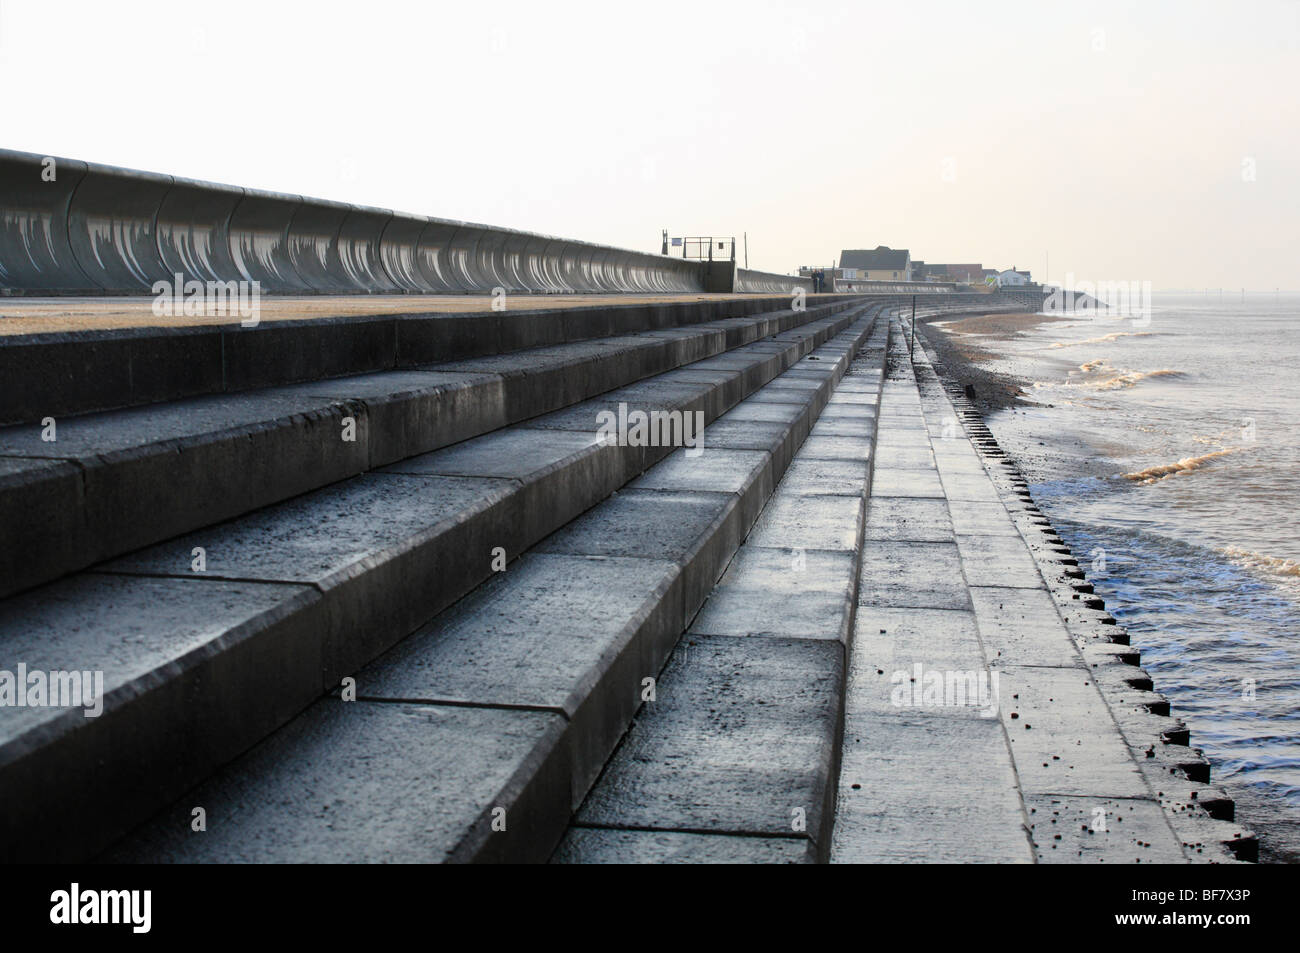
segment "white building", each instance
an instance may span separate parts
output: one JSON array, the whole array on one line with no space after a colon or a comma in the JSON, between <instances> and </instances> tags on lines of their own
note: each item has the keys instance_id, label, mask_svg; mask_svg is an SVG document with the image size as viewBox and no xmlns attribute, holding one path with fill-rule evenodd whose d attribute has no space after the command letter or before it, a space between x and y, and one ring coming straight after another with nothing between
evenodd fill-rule
<instances>
[{"instance_id":1,"label":"white building","mask_svg":"<svg viewBox=\"0 0 1300 953\"><path fill-rule=\"evenodd\" d=\"M996 280L998 287L1015 287L1029 285L1031 281L1029 272L1015 270L1014 268L999 273Z\"/></svg>"}]
</instances>

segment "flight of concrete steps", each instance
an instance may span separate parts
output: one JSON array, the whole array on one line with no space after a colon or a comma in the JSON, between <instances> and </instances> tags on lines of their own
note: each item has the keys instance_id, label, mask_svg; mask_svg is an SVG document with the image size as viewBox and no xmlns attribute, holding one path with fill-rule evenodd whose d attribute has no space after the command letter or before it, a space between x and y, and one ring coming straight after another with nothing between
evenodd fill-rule
<instances>
[{"instance_id":1,"label":"flight of concrete steps","mask_svg":"<svg viewBox=\"0 0 1300 953\"><path fill-rule=\"evenodd\" d=\"M962 421L921 346L910 355L901 324L891 341L888 371L882 380L883 341L859 355L828 404L856 422L824 417L814 428L754 530L673 653L647 702L573 820L553 862L832 862L1133 863L1250 860L1255 839L1231 819L1231 800L1207 785L1208 767L1160 696L1133 689L1144 675L1110 619L1060 582L1061 549L1035 542L1051 529L1012 486L988 471L965 427L983 439L979 417L964 405ZM930 691L957 684L957 697Z\"/></svg>"},{"instance_id":2,"label":"flight of concrete steps","mask_svg":"<svg viewBox=\"0 0 1300 953\"><path fill-rule=\"evenodd\" d=\"M702 412L710 422L882 303L830 298L794 311L788 298L564 309L461 317L441 314L393 318L32 336L0 342L7 376L0 444L0 519L5 527L0 585L0 671L105 673L105 711L97 718L55 707L0 707L0 855L11 858L76 859L102 848L299 712L493 574L502 557L509 562L669 454L671 447L605 446L594 435L598 412L625 404L635 408ZM12 389L15 376L30 382L34 395ZM159 371L155 358L179 364Z\"/></svg>"},{"instance_id":3,"label":"flight of concrete steps","mask_svg":"<svg viewBox=\"0 0 1300 953\"><path fill-rule=\"evenodd\" d=\"M439 344L404 362L343 321L270 328L264 355L223 328L223 373L149 376L142 367L113 384L67 376L55 414L27 404L0 433L0 515L7 526L0 607L0 670L104 672L106 698L99 718L61 708L0 708L0 859L17 860L383 861L710 858L824 859L831 854L846 676L859 579L871 554L867 506L890 313L903 299L811 300L806 310L716 305L537 313L419 331ZM622 409L703 414L703 450L601 441L597 421ZM22 342L35 363L102 369L118 345L155 354L193 345L132 335ZM643 749L681 766L670 778L647 769ZM727 805L696 796L716 784L732 791ZM649 806L619 796L650 785ZM699 767L690 758L710 751L726 763Z\"/></svg>"}]
</instances>

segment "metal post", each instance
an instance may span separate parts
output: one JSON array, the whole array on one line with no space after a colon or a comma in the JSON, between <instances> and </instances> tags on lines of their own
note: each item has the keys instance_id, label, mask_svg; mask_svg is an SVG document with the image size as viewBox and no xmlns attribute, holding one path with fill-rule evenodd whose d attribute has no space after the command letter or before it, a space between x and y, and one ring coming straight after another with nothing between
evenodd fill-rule
<instances>
[{"instance_id":1,"label":"metal post","mask_svg":"<svg viewBox=\"0 0 1300 953\"><path fill-rule=\"evenodd\" d=\"M909 356L914 359L915 331L916 307L916 297L915 293L912 297L911 332L911 339L910 343Z\"/></svg>"}]
</instances>

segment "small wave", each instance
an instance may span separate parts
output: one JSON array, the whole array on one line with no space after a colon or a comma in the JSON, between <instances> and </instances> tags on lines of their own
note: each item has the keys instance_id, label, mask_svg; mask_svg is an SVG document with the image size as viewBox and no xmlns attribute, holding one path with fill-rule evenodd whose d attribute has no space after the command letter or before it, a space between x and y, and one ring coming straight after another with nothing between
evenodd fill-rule
<instances>
[{"instance_id":1,"label":"small wave","mask_svg":"<svg viewBox=\"0 0 1300 953\"><path fill-rule=\"evenodd\" d=\"M1103 357L1078 366L1085 373L1107 373L1111 375L1095 381L1071 381L1071 386L1092 387L1093 390L1122 390L1154 377L1183 377L1183 372L1170 368L1162 368L1157 371L1123 371L1113 367Z\"/></svg>"},{"instance_id":2,"label":"small wave","mask_svg":"<svg viewBox=\"0 0 1300 953\"><path fill-rule=\"evenodd\" d=\"M1054 342L1048 346L1054 349L1090 344L1108 343L1124 337L1143 337L1150 336L1155 332L1115 332L1110 334L1083 340Z\"/></svg>"},{"instance_id":3,"label":"small wave","mask_svg":"<svg viewBox=\"0 0 1300 953\"><path fill-rule=\"evenodd\" d=\"M1256 553L1234 546L1228 546L1223 551L1231 560L1238 564L1254 570L1261 570L1279 575L1300 579L1300 560L1272 556Z\"/></svg>"},{"instance_id":4,"label":"small wave","mask_svg":"<svg viewBox=\"0 0 1300 953\"><path fill-rule=\"evenodd\" d=\"M1122 474L1122 478L1144 485L1151 484L1171 476L1186 474L1202 468L1210 461L1239 452L1245 448L1237 447L1224 449L1197 456L1184 458L1174 463L1152 466L1136 472Z\"/></svg>"},{"instance_id":5,"label":"small wave","mask_svg":"<svg viewBox=\"0 0 1300 953\"><path fill-rule=\"evenodd\" d=\"M1183 372L1172 369L1159 369L1146 372L1127 371L1102 381L1092 382L1087 386L1092 386L1099 390L1112 390L1133 387L1140 381L1151 378L1175 377L1182 376Z\"/></svg>"},{"instance_id":6,"label":"small wave","mask_svg":"<svg viewBox=\"0 0 1300 953\"><path fill-rule=\"evenodd\" d=\"M1226 438L1239 431L1228 429L1212 435L1195 435L1191 438L1193 442L1209 445L1220 445L1224 442Z\"/></svg>"}]
</instances>

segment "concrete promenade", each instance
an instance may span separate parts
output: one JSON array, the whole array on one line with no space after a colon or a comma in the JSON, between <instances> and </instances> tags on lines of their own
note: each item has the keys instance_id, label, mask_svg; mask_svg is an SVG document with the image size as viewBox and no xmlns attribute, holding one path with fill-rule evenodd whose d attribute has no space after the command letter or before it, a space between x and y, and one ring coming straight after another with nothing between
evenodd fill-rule
<instances>
[{"instance_id":1,"label":"concrete promenade","mask_svg":"<svg viewBox=\"0 0 1300 953\"><path fill-rule=\"evenodd\" d=\"M1249 856L1255 845L1247 833L1188 805L1223 797L1180 778L1199 758L1159 697L1133 687L1146 679L1125 636L1077 577L1077 567L969 407L955 407L919 343L913 363L897 338L884 390L846 701L844 750L831 860L835 861L921 861L1163 863Z\"/></svg>"}]
</instances>

